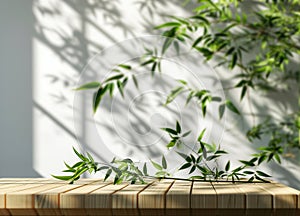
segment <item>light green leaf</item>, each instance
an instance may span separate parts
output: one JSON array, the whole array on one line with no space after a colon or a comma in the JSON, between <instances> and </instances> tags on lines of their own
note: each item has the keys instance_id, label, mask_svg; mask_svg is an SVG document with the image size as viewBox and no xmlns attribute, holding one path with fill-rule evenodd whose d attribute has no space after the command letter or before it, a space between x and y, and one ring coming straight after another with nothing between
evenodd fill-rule
<instances>
[{"instance_id":1,"label":"light green leaf","mask_svg":"<svg viewBox=\"0 0 300 216\"><path fill-rule=\"evenodd\" d=\"M180 26L181 24L177 22L168 22L166 23L165 23L161 25L155 27L154 29L159 29L163 28L172 27Z\"/></svg>"},{"instance_id":2,"label":"light green leaf","mask_svg":"<svg viewBox=\"0 0 300 216\"><path fill-rule=\"evenodd\" d=\"M151 160L150 160L152 164L155 168L159 170L163 170L163 167L157 163Z\"/></svg>"},{"instance_id":3,"label":"light green leaf","mask_svg":"<svg viewBox=\"0 0 300 216\"><path fill-rule=\"evenodd\" d=\"M206 130L206 128L204 129L200 132L200 135L199 135L197 140L200 142L202 139Z\"/></svg>"},{"instance_id":4,"label":"light green leaf","mask_svg":"<svg viewBox=\"0 0 300 216\"><path fill-rule=\"evenodd\" d=\"M85 90L99 88L101 85L101 83L97 82L92 82L84 84L83 85L75 89L76 90Z\"/></svg>"}]
</instances>

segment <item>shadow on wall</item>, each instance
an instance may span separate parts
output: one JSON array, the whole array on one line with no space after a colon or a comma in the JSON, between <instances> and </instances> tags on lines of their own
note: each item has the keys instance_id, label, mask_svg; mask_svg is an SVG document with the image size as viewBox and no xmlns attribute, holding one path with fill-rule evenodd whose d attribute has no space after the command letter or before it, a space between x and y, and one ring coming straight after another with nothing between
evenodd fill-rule
<instances>
[{"instance_id":1,"label":"shadow on wall","mask_svg":"<svg viewBox=\"0 0 300 216\"><path fill-rule=\"evenodd\" d=\"M164 16L168 11L162 10L171 5L176 6L181 4L179 0L169 2L152 0L135 1L127 5L124 1L116 0L81 1L79 0L51 1L33 0L34 22L34 38L58 57L62 65L66 65L66 69L73 72L50 71L52 73L45 73L43 77L54 89L58 86L64 86L57 91L48 92L51 100L59 106L71 113L66 119L72 122L73 97L70 98L66 93L75 86L84 67L90 58L110 44L118 43L121 39L138 36L134 33L141 30L145 32L153 33L153 26L169 19ZM66 124L65 117L59 115L49 107L47 107L41 98L39 97L33 99L35 108L41 111L47 116L62 130L74 138L77 136L85 150L92 152L100 160L102 157L95 148L87 145L86 141L89 134L85 126L87 121L94 121L90 116L86 116L86 111L85 104L89 103L85 97L81 98L82 107L73 112L82 112L81 125L80 130L75 133L72 124ZM135 12L131 18L139 17L138 25L140 26L136 27L129 21L130 17L124 13L126 6L135 8ZM300 180L289 172L290 179L288 183L293 185L300 184ZM244 119L242 119L243 126L234 129L239 130L248 129L252 124ZM253 105L259 110L262 109L268 111L258 103ZM188 11L192 5L187 5L186 9L182 9ZM102 25L105 22L105 26L100 25L96 20L100 20ZM254 150L256 146L249 146ZM130 50L122 50L125 52L130 52ZM282 168L277 168L280 172ZM225 80L224 85L228 84ZM255 9L256 5L251 8ZM91 36L92 33L95 37Z\"/></svg>"}]
</instances>

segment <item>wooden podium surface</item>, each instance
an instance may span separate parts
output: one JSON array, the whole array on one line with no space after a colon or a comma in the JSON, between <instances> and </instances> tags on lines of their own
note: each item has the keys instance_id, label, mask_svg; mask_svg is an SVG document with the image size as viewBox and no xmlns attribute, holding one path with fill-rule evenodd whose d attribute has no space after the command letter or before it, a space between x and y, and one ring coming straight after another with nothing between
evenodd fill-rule
<instances>
[{"instance_id":1,"label":"wooden podium surface","mask_svg":"<svg viewBox=\"0 0 300 216\"><path fill-rule=\"evenodd\" d=\"M81 179L71 185L66 182L53 179L35 178L0 178L0 215L149 215L153 216L160 215L254 215L300 215L300 191L294 189L278 183L242 183L220 182L208 182L169 180L153 181L146 184L138 185L131 185L127 183L123 183L119 185L113 185L112 182L104 182L98 179Z\"/></svg>"}]
</instances>

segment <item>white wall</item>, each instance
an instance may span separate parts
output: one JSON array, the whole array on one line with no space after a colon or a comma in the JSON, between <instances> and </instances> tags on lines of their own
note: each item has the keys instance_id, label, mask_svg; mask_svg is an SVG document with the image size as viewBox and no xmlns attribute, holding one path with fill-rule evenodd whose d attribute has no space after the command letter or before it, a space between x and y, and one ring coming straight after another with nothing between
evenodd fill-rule
<instances>
[{"instance_id":1,"label":"white wall","mask_svg":"<svg viewBox=\"0 0 300 216\"><path fill-rule=\"evenodd\" d=\"M72 90L76 85L85 66L91 57L100 51L126 39L157 33L152 27L168 19L163 14L188 15L189 10L182 7L179 0L169 1L135 1L102 0L96 1L46 0L1 0L0 5L0 25L1 29L0 42L1 46L0 57L1 65L0 94L1 98L0 123L0 177L19 176L48 176L53 173L58 174L63 167L63 160L70 162L75 161L71 146L79 147L94 153L99 160L107 155L103 152L101 147L90 144L90 140L95 140L86 124L88 111L86 105L87 99L81 98L78 103L74 103L75 92ZM255 151L256 146L251 145L244 136L244 132L252 125L253 121L250 115L250 104L246 101L238 107L247 115L240 117L227 113L227 124L222 144L231 153L230 158L246 157ZM285 160L282 165L270 164L264 169L273 175L275 179L295 187L300 187L299 162ZM294 108L295 104L276 99L276 108L272 111L279 113ZM259 114L262 110L261 106L267 107L266 101L271 99L264 99L260 96L251 109ZM230 84L230 77L224 75L224 71L218 70L218 75L224 77L224 86ZM78 122L74 123L73 112L73 106L78 109L82 116L75 111L75 116L79 116ZM237 91L229 94L238 95ZM83 106L79 107L81 99ZM80 140L80 147L76 137Z\"/></svg>"}]
</instances>

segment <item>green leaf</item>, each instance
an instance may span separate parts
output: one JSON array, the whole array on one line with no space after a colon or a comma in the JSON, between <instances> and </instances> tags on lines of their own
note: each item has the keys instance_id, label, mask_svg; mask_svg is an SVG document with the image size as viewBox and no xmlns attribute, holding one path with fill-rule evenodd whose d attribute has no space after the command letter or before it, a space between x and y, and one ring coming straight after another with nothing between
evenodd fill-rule
<instances>
[{"instance_id":1,"label":"green leaf","mask_svg":"<svg viewBox=\"0 0 300 216\"><path fill-rule=\"evenodd\" d=\"M228 172L230 168L230 161L228 161L225 167L225 171L227 171Z\"/></svg>"},{"instance_id":2,"label":"green leaf","mask_svg":"<svg viewBox=\"0 0 300 216\"><path fill-rule=\"evenodd\" d=\"M279 155L278 154L274 154L275 160L279 163L281 164L281 160Z\"/></svg>"},{"instance_id":3,"label":"green leaf","mask_svg":"<svg viewBox=\"0 0 300 216\"><path fill-rule=\"evenodd\" d=\"M60 180L64 180L67 181L72 179L74 177L72 176L60 176L50 175L53 177Z\"/></svg>"},{"instance_id":4,"label":"green leaf","mask_svg":"<svg viewBox=\"0 0 300 216\"><path fill-rule=\"evenodd\" d=\"M195 93L194 91L191 91L188 96L186 102L185 106L186 105L187 105L193 97L194 97Z\"/></svg>"},{"instance_id":5,"label":"green leaf","mask_svg":"<svg viewBox=\"0 0 300 216\"><path fill-rule=\"evenodd\" d=\"M165 39L162 49L162 56L170 46L172 43L174 39L169 37Z\"/></svg>"},{"instance_id":6,"label":"green leaf","mask_svg":"<svg viewBox=\"0 0 300 216\"><path fill-rule=\"evenodd\" d=\"M197 140L200 142L202 139L206 130L206 128L204 129L200 132L200 135L199 135Z\"/></svg>"},{"instance_id":7,"label":"green leaf","mask_svg":"<svg viewBox=\"0 0 300 216\"><path fill-rule=\"evenodd\" d=\"M268 158L267 157L266 155L262 155L259 157L258 164L259 165Z\"/></svg>"},{"instance_id":8,"label":"green leaf","mask_svg":"<svg viewBox=\"0 0 300 216\"><path fill-rule=\"evenodd\" d=\"M122 82L123 89L125 87L128 81L128 77L124 78L124 80Z\"/></svg>"},{"instance_id":9,"label":"green leaf","mask_svg":"<svg viewBox=\"0 0 300 216\"><path fill-rule=\"evenodd\" d=\"M226 105L225 104L221 104L219 107L219 117L221 120L224 114Z\"/></svg>"},{"instance_id":10,"label":"green leaf","mask_svg":"<svg viewBox=\"0 0 300 216\"><path fill-rule=\"evenodd\" d=\"M191 171L190 169L189 174L193 173L195 171L196 167L197 166L192 166Z\"/></svg>"},{"instance_id":11,"label":"green leaf","mask_svg":"<svg viewBox=\"0 0 300 216\"><path fill-rule=\"evenodd\" d=\"M95 162L93 158L90 154L91 153L86 152L88 157L90 160L90 161L94 163Z\"/></svg>"},{"instance_id":12,"label":"green leaf","mask_svg":"<svg viewBox=\"0 0 300 216\"><path fill-rule=\"evenodd\" d=\"M247 86L243 86L242 88L240 100L242 100L244 97L247 91Z\"/></svg>"},{"instance_id":13,"label":"green leaf","mask_svg":"<svg viewBox=\"0 0 300 216\"><path fill-rule=\"evenodd\" d=\"M82 160L84 161L88 161L89 160L85 157L83 156L85 155L80 154L73 146L73 150L78 157ZM74 167L73 166L73 168L74 168Z\"/></svg>"},{"instance_id":14,"label":"green leaf","mask_svg":"<svg viewBox=\"0 0 300 216\"><path fill-rule=\"evenodd\" d=\"M189 84L184 80L181 79L177 80L177 81L184 85L185 85Z\"/></svg>"},{"instance_id":15,"label":"green leaf","mask_svg":"<svg viewBox=\"0 0 300 216\"><path fill-rule=\"evenodd\" d=\"M223 150L218 150L213 154L227 154L229 153Z\"/></svg>"},{"instance_id":16,"label":"green leaf","mask_svg":"<svg viewBox=\"0 0 300 216\"><path fill-rule=\"evenodd\" d=\"M253 162L249 161L239 160L239 161L247 166L251 166L249 167L255 166L255 164Z\"/></svg>"},{"instance_id":17,"label":"green leaf","mask_svg":"<svg viewBox=\"0 0 300 216\"><path fill-rule=\"evenodd\" d=\"M188 131L186 132L181 136L184 137L185 137L189 135L192 131Z\"/></svg>"},{"instance_id":18,"label":"green leaf","mask_svg":"<svg viewBox=\"0 0 300 216\"><path fill-rule=\"evenodd\" d=\"M101 85L101 83L97 82L92 82L84 84L83 85L75 89L76 90L85 90L99 88Z\"/></svg>"},{"instance_id":19,"label":"green leaf","mask_svg":"<svg viewBox=\"0 0 300 216\"><path fill-rule=\"evenodd\" d=\"M112 99L113 95L114 87L114 83L111 83L107 84L109 91L110 96Z\"/></svg>"},{"instance_id":20,"label":"green leaf","mask_svg":"<svg viewBox=\"0 0 300 216\"><path fill-rule=\"evenodd\" d=\"M183 92L184 88L185 87L180 86L182 87L178 87L172 90L170 94L168 95L166 103L165 103L166 105L172 102L175 98L176 97L181 93Z\"/></svg>"},{"instance_id":21,"label":"green leaf","mask_svg":"<svg viewBox=\"0 0 300 216\"><path fill-rule=\"evenodd\" d=\"M242 172L245 174L250 175L254 174L254 172L252 171L246 171L248 170Z\"/></svg>"},{"instance_id":22,"label":"green leaf","mask_svg":"<svg viewBox=\"0 0 300 216\"><path fill-rule=\"evenodd\" d=\"M124 98L123 84L122 84L120 80L117 81L117 86L122 97Z\"/></svg>"},{"instance_id":23,"label":"green leaf","mask_svg":"<svg viewBox=\"0 0 300 216\"><path fill-rule=\"evenodd\" d=\"M175 26L176 27L182 25L180 23L176 22L168 22L166 23L165 23L161 25L155 27L154 29L158 29L170 27L174 27Z\"/></svg>"},{"instance_id":24,"label":"green leaf","mask_svg":"<svg viewBox=\"0 0 300 216\"><path fill-rule=\"evenodd\" d=\"M108 88L107 84L104 88L100 87L97 92L94 93L93 101L94 99L93 106L93 111L95 114L100 103L103 96L107 90Z\"/></svg>"},{"instance_id":25,"label":"green leaf","mask_svg":"<svg viewBox=\"0 0 300 216\"><path fill-rule=\"evenodd\" d=\"M74 181L76 178L76 180L84 173L90 169L88 167L84 167L80 169L75 173L75 175L73 177Z\"/></svg>"},{"instance_id":26,"label":"green leaf","mask_svg":"<svg viewBox=\"0 0 300 216\"><path fill-rule=\"evenodd\" d=\"M176 130L178 134L181 133L181 127L178 121L176 121Z\"/></svg>"},{"instance_id":27,"label":"green leaf","mask_svg":"<svg viewBox=\"0 0 300 216\"><path fill-rule=\"evenodd\" d=\"M104 181L108 179L112 172L112 169L108 169L105 176Z\"/></svg>"},{"instance_id":28,"label":"green leaf","mask_svg":"<svg viewBox=\"0 0 300 216\"><path fill-rule=\"evenodd\" d=\"M210 161L217 158L221 156L222 155L212 155L208 157L205 159L208 161Z\"/></svg>"},{"instance_id":29,"label":"green leaf","mask_svg":"<svg viewBox=\"0 0 300 216\"><path fill-rule=\"evenodd\" d=\"M64 161L65 166L69 169L72 170L72 167L69 165Z\"/></svg>"},{"instance_id":30,"label":"green leaf","mask_svg":"<svg viewBox=\"0 0 300 216\"><path fill-rule=\"evenodd\" d=\"M255 175L255 177L256 179L261 181L264 182L269 182L267 181L262 178L261 178L257 175Z\"/></svg>"},{"instance_id":31,"label":"green leaf","mask_svg":"<svg viewBox=\"0 0 300 216\"><path fill-rule=\"evenodd\" d=\"M226 100L226 102L225 103L227 108L233 112L239 115L240 115L240 113L238 109L236 107L230 100Z\"/></svg>"},{"instance_id":32,"label":"green leaf","mask_svg":"<svg viewBox=\"0 0 300 216\"><path fill-rule=\"evenodd\" d=\"M176 135L178 134L177 131L174 130L170 128L160 128L163 130L171 134Z\"/></svg>"},{"instance_id":33,"label":"green leaf","mask_svg":"<svg viewBox=\"0 0 300 216\"><path fill-rule=\"evenodd\" d=\"M117 66L125 69L130 70L133 68L129 65L124 64L120 64Z\"/></svg>"},{"instance_id":34,"label":"green leaf","mask_svg":"<svg viewBox=\"0 0 300 216\"><path fill-rule=\"evenodd\" d=\"M191 165L191 163L187 163L183 165L178 169L181 170L186 169L190 167Z\"/></svg>"},{"instance_id":35,"label":"green leaf","mask_svg":"<svg viewBox=\"0 0 300 216\"><path fill-rule=\"evenodd\" d=\"M271 177L271 176L261 171L256 171L256 172L259 176L266 177Z\"/></svg>"},{"instance_id":36,"label":"green leaf","mask_svg":"<svg viewBox=\"0 0 300 216\"><path fill-rule=\"evenodd\" d=\"M157 163L151 160L150 160L152 164L155 168L159 170L163 170L163 167Z\"/></svg>"},{"instance_id":37,"label":"green leaf","mask_svg":"<svg viewBox=\"0 0 300 216\"><path fill-rule=\"evenodd\" d=\"M133 81L136 88L139 89L138 83L137 79L135 75L132 75Z\"/></svg>"},{"instance_id":38,"label":"green leaf","mask_svg":"<svg viewBox=\"0 0 300 216\"><path fill-rule=\"evenodd\" d=\"M141 66L144 66L149 64L155 62L155 58L154 60L153 58L149 60L142 63L141 62Z\"/></svg>"},{"instance_id":39,"label":"green leaf","mask_svg":"<svg viewBox=\"0 0 300 216\"><path fill-rule=\"evenodd\" d=\"M72 166L72 169L74 169L82 166L86 163L82 161L81 161L79 162L78 162Z\"/></svg>"},{"instance_id":40,"label":"green leaf","mask_svg":"<svg viewBox=\"0 0 300 216\"><path fill-rule=\"evenodd\" d=\"M117 75L110 77L103 82L106 83L110 81L122 79L120 78L124 77L124 74L121 74Z\"/></svg>"},{"instance_id":41,"label":"green leaf","mask_svg":"<svg viewBox=\"0 0 300 216\"><path fill-rule=\"evenodd\" d=\"M236 52L234 53L233 54L230 66L231 69L234 69L235 65L236 65L238 56Z\"/></svg>"},{"instance_id":42,"label":"green leaf","mask_svg":"<svg viewBox=\"0 0 300 216\"><path fill-rule=\"evenodd\" d=\"M196 16L191 16L190 19L195 19L203 21L203 23L208 24L209 24L209 22L204 16L198 15L194 15Z\"/></svg>"},{"instance_id":43,"label":"green leaf","mask_svg":"<svg viewBox=\"0 0 300 216\"><path fill-rule=\"evenodd\" d=\"M207 157L207 151L203 143L203 142L200 141L200 144L201 148L200 148L202 152L204 158L206 159Z\"/></svg>"},{"instance_id":44,"label":"green leaf","mask_svg":"<svg viewBox=\"0 0 300 216\"><path fill-rule=\"evenodd\" d=\"M151 68L151 75L154 76L156 67L157 66L157 62L154 62Z\"/></svg>"},{"instance_id":45,"label":"green leaf","mask_svg":"<svg viewBox=\"0 0 300 216\"><path fill-rule=\"evenodd\" d=\"M167 145L166 147L169 148L174 147L176 145L177 141L175 140L171 140Z\"/></svg>"},{"instance_id":46,"label":"green leaf","mask_svg":"<svg viewBox=\"0 0 300 216\"><path fill-rule=\"evenodd\" d=\"M191 162L192 160L189 156L183 153L175 151L177 152L175 153L177 153L188 162Z\"/></svg>"},{"instance_id":47,"label":"green leaf","mask_svg":"<svg viewBox=\"0 0 300 216\"><path fill-rule=\"evenodd\" d=\"M162 167L165 169L167 169L167 164L166 160L164 156L162 156Z\"/></svg>"},{"instance_id":48,"label":"green leaf","mask_svg":"<svg viewBox=\"0 0 300 216\"><path fill-rule=\"evenodd\" d=\"M147 176L148 176L147 167L146 163L144 163L143 170L144 175Z\"/></svg>"}]
</instances>

